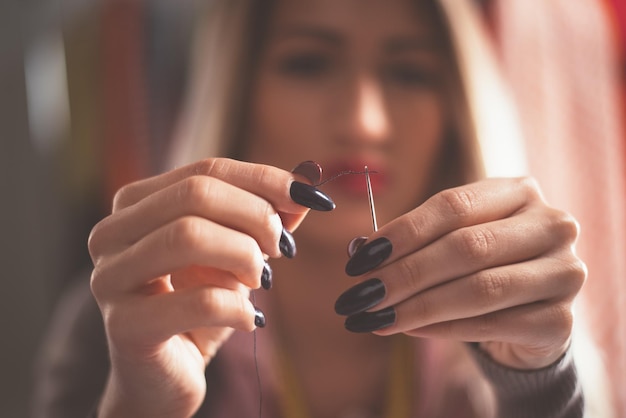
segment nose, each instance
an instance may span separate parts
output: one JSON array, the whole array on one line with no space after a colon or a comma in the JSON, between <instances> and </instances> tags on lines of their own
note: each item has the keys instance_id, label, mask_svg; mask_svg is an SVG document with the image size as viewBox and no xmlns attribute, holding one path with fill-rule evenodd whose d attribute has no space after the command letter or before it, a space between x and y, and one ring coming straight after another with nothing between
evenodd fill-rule
<instances>
[{"instance_id":1,"label":"nose","mask_svg":"<svg viewBox=\"0 0 626 418\"><path fill-rule=\"evenodd\" d=\"M343 109L339 113L341 130L340 137L343 141L364 144L381 144L387 141L389 137L390 125L388 110L383 90L379 84L371 78L366 76L360 76L345 84L346 88L343 91L344 97L338 101L343 103Z\"/></svg>"}]
</instances>

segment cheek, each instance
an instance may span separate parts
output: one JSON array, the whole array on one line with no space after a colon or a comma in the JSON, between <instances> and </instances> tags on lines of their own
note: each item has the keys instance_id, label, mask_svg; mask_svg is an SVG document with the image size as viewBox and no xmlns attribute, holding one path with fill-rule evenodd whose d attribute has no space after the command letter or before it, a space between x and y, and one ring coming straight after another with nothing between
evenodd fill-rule
<instances>
[{"instance_id":1,"label":"cheek","mask_svg":"<svg viewBox=\"0 0 626 418\"><path fill-rule=\"evenodd\" d=\"M395 139L397 143L394 149L394 159L397 163L394 176L404 193L399 195L398 199L404 200L402 207L409 210L417 202L424 199L429 187L435 167L438 162L444 136L446 119L442 100L435 97L419 102L404 106L397 112L398 116L395 121L396 132Z\"/></svg>"}]
</instances>

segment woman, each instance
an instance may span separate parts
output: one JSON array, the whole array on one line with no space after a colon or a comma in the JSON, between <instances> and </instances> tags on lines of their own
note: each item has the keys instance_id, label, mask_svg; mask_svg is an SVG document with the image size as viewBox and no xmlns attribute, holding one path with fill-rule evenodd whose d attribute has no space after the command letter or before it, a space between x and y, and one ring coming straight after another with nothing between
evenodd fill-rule
<instances>
[{"instance_id":1,"label":"woman","mask_svg":"<svg viewBox=\"0 0 626 418\"><path fill-rule=\"evenodd\" d=\"M126 186L116 196L112 214L94 227L88 244L95 265L90 284L103 318L111 368L96 410L99 417L269 416L299 417L474 416L582 416L583 401L571 355L572 303L586 276L585 268L573 250L579 227L570 216L546 205L536 184L527 178L483 179L486 149L468 73L446 24L455 12L450 4L427 1L278 0L271 2L218 2L211 5L220 22L206 27L245 48L227 49L216 36L209 45L222 51L211 70L201 64L175 158L178 169ZM361 172L368 166L380 229L373 231L363 175L348 174L315 188L322 180L343 172ZM346 258L347 243L359 236L358 249ZM194 160L219 153L236 159Z\"/></svg>"}]
</instances>

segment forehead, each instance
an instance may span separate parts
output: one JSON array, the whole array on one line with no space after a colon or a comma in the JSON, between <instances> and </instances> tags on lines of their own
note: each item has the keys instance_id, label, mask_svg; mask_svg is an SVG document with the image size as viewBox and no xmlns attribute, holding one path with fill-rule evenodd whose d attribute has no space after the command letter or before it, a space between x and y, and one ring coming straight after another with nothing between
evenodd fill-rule
<instances>
[{"instance_id":1,"label":"forehead","mask_svg":"<svg viewBox=\"0 0 626 418\"><path fill-rule=\"evenodd\" d=\"M345 37L356 37L360 39L370 39L380 37L412 37L427 38L433 36L435 29L435 21L432 9L424 6L424 0L419 1L413 0L276 0L276 7L272 21L272 31L278 32L301 26L308 27L321 27Z\"/></svg>"}]
</instances>

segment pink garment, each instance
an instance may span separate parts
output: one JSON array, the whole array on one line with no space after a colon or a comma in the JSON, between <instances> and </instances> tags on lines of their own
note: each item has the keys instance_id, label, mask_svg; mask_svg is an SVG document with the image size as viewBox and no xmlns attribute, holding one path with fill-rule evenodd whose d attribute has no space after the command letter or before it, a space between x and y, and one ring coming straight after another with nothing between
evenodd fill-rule
<instances>
[{"instance_id":1,"label":"pink garment","mask_svg":"<svg viewBox=\"0 0 626 418\"><path fill-rule=\"evenodd\" d=\"M587 324L599 346L611 379L617 416L626 416L626 331L626 211L625 158L618 55L608 18L601 2L596 0L553 0L549 1L505 0L497 3L493 14L505 74L510 80L527 140L530 171L539 181L548 202L573 214L581 224L581 237L577 246L579 255L588 264L589 278L583 290L578 314Z\"/></svg>"}]
</instances>

